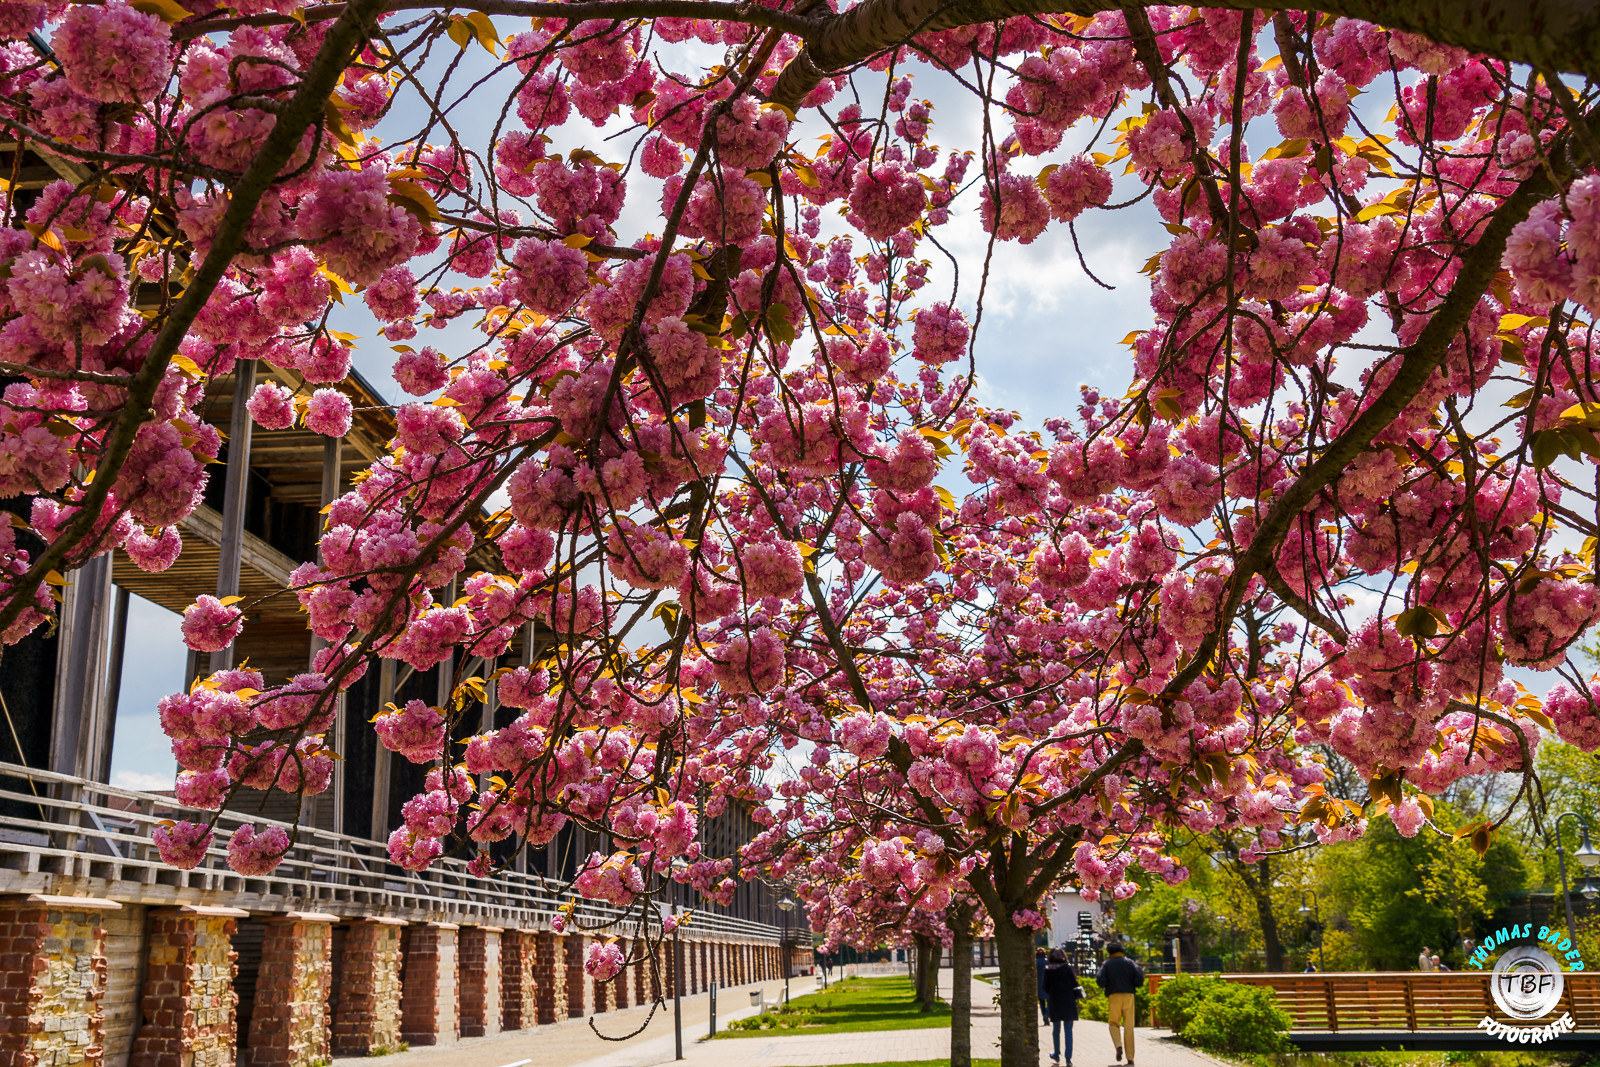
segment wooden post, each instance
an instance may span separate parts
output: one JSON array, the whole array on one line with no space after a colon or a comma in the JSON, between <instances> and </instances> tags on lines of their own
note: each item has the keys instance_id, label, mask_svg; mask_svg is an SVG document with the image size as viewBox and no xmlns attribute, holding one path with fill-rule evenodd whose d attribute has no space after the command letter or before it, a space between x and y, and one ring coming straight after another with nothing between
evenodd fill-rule
<instances>
[{"instance_id":1,"label":"wooden post","mask_svg":"<svg viewBox=\"0 0 1600 1067\"><path fill-rule=\"evenodd\" d=\"M1404 976L1402 980L1404 987L1404 1002L1408 1029L1414 1031L1418 1029L1414 987L1411 976Z\"/></svg>"},{"instance_id":2,"label":"wooden post","mask_svg":"<svg viewBox=\"0 0 1600 1067\"><path fill-rule=\"evenodd\" d=\"M1330 978L1324 977L1323 981L1328 1029L1336 1032L1339 1028L1336 998L1336 991L1334 983Z\"/></svg>"},{"instance_id":3,"label":"wooden post","mask_svg":"<svg viewBox=\"0 0 1600 1067\"><path fill-rule=\"evenodd\" d=\"M234 389L229 423L228 456L224 474L224 503L219 551L217 594L219 599L238 595L244 533L244 520L253 424L246 405L254 386L255 361L238 360L234 369ZM231 668L234 661L234 645L211 654L209 668L213 672Z\"/></svg>"},{"instance_id":4,"label":"wooden post","mask_svg":"<svg viewBox=\"0 0 1600 1067\"><path fill-rule=\"evenodd\" d=\"M320 495L321 505L324 509L339 495L341 478L342 439L329 437L324 440ZM346 833L344 808L345 762L341 759L335 761L330 791L332 800L331 827L338 833ZM346 747L346 702L344 693L334 696L336 704L332 736L326 739L332 750L344 756ZM313 634L311 638L310 654L313 665L317 655L327 643ZM319 543L318 562L323 561ZM318 525L325 528L325 520Z\"/></svg>"},{"instance_id":5,"label":"wooden post","mask_svg":"<svg viewBox=\"0 0 1600 1067\"><path fill-rule=\"evenodd\" d=\"M375 751L374 792L372 808L371 840L385 842L388 836L390 779L392 753L379 743ZM394 698L395 686L395 659L383 658L380 663L377 710L381 712Z\"/></svg>"},{"instance_id":6,"label":"wooden post","mask_svg":"<svg viewBox=\"0 0 1600 1067\"><path fill-rule=\"evenodd\" d=\"M59 614L60 624L49 766L52 771L77 777L91 777L101 764L101 753L109 750L109 737L105 725L105 656L112 611L112 554L103 552L72 573Z\"/></svg>"},{"instance_id":7,"label":"wooden post","mask_svg":"<svg viewBox=\"0 0 1600 1067\"><path fill-rule=\"evenodd\" d=\"M130 594L125 587L115 586L115 591L104 698L106 710L104 738L92 776L98 782L109 782L121 683L123 673Z\"/></svg>"}]
</instances>

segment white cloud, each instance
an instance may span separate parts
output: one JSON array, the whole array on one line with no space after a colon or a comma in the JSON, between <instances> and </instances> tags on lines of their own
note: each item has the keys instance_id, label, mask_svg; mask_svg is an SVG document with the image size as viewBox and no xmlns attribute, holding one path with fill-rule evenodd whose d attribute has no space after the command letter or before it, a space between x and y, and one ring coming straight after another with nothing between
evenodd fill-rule
<instances>
[{"instance_id":1,"label":"white cloud","mask_svg":"<svg viewBox=\"0 0 1600 1067\"><path fill-rule=\"evenodd\" d=\"M125 789L150 792L173 789L174 775L125 770L120 770L112 775L111 785Z\"/></svg>"}]
</instances>

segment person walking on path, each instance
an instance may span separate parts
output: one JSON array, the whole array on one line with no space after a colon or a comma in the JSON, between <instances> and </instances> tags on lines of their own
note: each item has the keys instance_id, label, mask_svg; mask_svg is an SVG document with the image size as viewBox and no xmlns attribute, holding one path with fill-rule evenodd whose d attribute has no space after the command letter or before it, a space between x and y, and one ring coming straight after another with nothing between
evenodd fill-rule
<instances>
[{"instance_id":1,"label":"person walking on path","mask_svg":"<svg viewBox=\"0 0 1600 1067\"><path fill-rule=\"evenodd\" d=\"M1058 947L1049 953L1043 977L1044 1001L1047 1005L1052 1027L1053 1050L1050 1057L1053 1064L1061 1064L1064 1058L1065 1067L1071 1067L1073 1048L1072 1026L1078 1015L1077 1001L1082 995L1082 987L1076 971L1068 960L1065 951Z\"/></svg>"},{"instance_id":2,"label":"person walking on path","mask_svg":"<svg viewBox=\"0 0 1600 1067\"><path fill-rule=\"evenodd\" d=\"M1112 943L1107 946L1108 957L1098 971L1097 982L1108 998L1108 1023L1117 1061L1121 1062L1126 1054L1126 1063L1131 1067L1134 1060L1135 991L1145 983L1145 975L1137 964L1125 956L1121 943Z\"/></svg>"},{"instance_id":3,"label":"person walking on path","mask_svg":"<svg viewBox=\"0 0 1600 1067\"><path fill-rule=\"evenodd\" d=\"M1429 946L1423 945L1418 958L1419 970L1426 972L1432 971L1435 969Z\"/></svg>"},{"instance_id":4,"label":"person walking on path","mask_svg":"<svg viewBox=\"0 0 1600 1067\"><path fill-rule=\"evenodd\" d=\"M1047 956L1045 947L1037 947L1036 953L1037 988L1038 1000L1043 1025L1050 1025L1051 1015L1045 989L1045 978L1047 963Z\"/></svg>"}]
</instances>

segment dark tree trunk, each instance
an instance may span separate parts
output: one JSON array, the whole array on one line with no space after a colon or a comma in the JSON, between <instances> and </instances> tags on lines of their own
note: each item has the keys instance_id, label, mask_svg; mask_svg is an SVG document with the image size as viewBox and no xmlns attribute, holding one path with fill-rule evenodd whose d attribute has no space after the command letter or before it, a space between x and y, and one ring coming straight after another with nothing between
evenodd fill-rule
<instances>
[{"instance_id":1,"label":"dark tree trunk","mask_svg":"<svg viewBox=\"0 0 1600 1067\"><path fill-rule=\"evenodd\" d=\"M933 1010L937 1003L937 979L939 960L940 942L917 934L915 938L915 955L914 981L916 1001L924 1012Z\"/></svg>"},{"instance_id":2,"label":"dark tree trunk","mask_svg":"<svg viewBox=\"0 0 1600 1067\"><path fill-rule=\"evenodd\" d=\"M995 920L995 939L1000 968L1001 1036L1001 1067L1037 1067L1040 1053L1039 1039L1038 977L1031 931L1018 928L1009 918L1009 911L1004 918Z\"/></svg>"},{"instance_id":3,"label":"dark tree trunk","mask_svg":"<svg viewBox=\"0 0 1600 1067\"><path fill-rule=\"evenodd\" d=\"M952 975L950 1067L971 1067L971 1033L970 1029L972 978L972 924L974 906L967 902L956 902L947 911L946 922L952 932Z\"/></svg>"},{"instance_id":4,"label":"dark tree trunk","mask_svg":"<svg viewBox=\"0 0 1600 1067\"><path fill-rule=\"evenodd\" d=\"M1265 965L1268 972L1281 973L1284 969L1284 955L1276 919L1271 906L1271 894L1272 877L1268 859L1261 859L1252 871L1249 864L1236 863L1236 871L1255 903L1262 933L1265 956Z\"/></svg>"}]
</instances>

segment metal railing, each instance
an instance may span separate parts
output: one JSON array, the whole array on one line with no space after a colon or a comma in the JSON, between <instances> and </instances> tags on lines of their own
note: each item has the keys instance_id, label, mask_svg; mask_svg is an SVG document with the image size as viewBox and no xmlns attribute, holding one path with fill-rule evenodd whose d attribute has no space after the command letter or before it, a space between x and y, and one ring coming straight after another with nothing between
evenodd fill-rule
<instances>
[{"instance_id":1,"label":"metal railing","mask_svg":"<svg viewBox=\"0 0 1600 1067\"><path fill-rule=\"evenodd\" d=\"M206 858L188 872L163 863L150 834L166 820L206 821L213 813L181 806L173 797L131 790L0 761L0 797L16 814L0 814L0 884L33 875L106 880L108 896L180 903L191 891L224 896L247 910L279 911L312 908L352 916L389 914L421 921L487 920L527 928L545 928L573 899L540 875L507 870L486 879L471 875L464 860L443 856L427 872L410 872L389 861L384 844L319 828L223 812ZM226 864L226 846L237 826L282 827L296 842L275 871L265 876L241 876ZM709 910L695 910L685 931L713 938L779 942L779 928ZM623 924L616 932L627 933L639 912L583 900L574 914L576 931L604 922ZM31 783L27 791L3 787L7 778ZM140 888L119 891L116 886L130 881Z\"/></svg>"}]
</instances>

